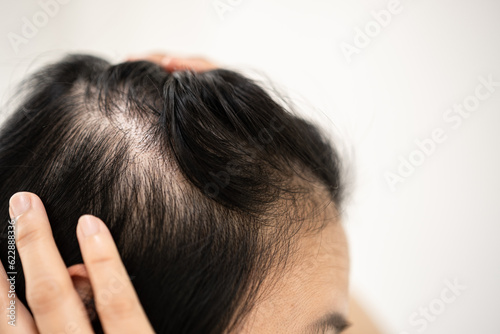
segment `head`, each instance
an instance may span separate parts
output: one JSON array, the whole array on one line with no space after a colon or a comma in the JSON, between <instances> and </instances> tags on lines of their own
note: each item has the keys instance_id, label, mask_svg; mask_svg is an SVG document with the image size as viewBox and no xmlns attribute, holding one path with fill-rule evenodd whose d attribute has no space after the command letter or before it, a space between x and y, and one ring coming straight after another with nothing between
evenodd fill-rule
<instances>
[{"instance_id":1,"label":"head","mask_svg":"<svg viewBox=\"0 0 500 334\"><path fill-rule=\"evenodd\" d=\"M87 304L96 332L101 331L98 319L92 311L92 297L85 273L78 264L82 262L75 232L78 217L87 213L100 217L109 227L142 304L157 333L335 333L335 327L342 328L347 311L348 265L347 245L340 220L343 187L339 157L333 146L316 127L273 99L259 84L233 71L220 69L199 73L188 71L167 73L153 63L142 61L114 65L93 56L73 55L44 68L32 76L21 86L19 106L3 125L0 135L0 206L8 220L8 198L17 191L35 192L45 204L57 245ZM19 267L16 283L18 297L25 303L23 273ZM7 239L0 239L1 259L5 266Z\"/></svg>"}]
</instances>

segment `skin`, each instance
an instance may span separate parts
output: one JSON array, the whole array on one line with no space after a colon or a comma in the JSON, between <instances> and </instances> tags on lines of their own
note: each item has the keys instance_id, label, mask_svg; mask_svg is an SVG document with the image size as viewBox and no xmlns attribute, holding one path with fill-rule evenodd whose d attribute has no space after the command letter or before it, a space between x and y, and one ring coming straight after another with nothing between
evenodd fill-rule
<instances>
[{"instance_id":1,"label":"skin","mask_svg":"<svg viewBox=\"0 0 500 334\"><path fill-rule=\"evenodd\" d=\"M350 300L349 315L352 326L348 328L345 332L345 334L381 334L382 332L377 325L373 319L369 314L363 307L355 298L351 297Z\"/></svg>"},{"instance_id":2,"label":"skin","mask_svg":"<svg viewBox=\"0 0 500 334\"><path fill-rule=\"evenodd\" d=\"M342 224L335 218L336 212L332 204L325 209L329 223L321 232L303 233L296 236L297 244L297 253L292 255L292 263L280 277L276 284L263 287L265 298L257 304L255 309L250 315L244 327L240 332L244 334L257 333L309 334L324 333L312 330L312 324L329 313L337 313L347 319L348 315L349 299L348 289L349 281L349 258L347 241ZM330 328L326 333L340 333L340 329Z\"/></svg>"}]
</instances>

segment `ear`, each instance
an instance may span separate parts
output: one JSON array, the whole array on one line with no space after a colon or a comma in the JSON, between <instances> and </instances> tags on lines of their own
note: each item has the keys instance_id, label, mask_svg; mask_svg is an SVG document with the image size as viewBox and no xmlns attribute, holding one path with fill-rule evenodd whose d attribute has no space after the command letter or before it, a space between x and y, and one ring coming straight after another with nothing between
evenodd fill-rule
<instances>
[{"instance_id":1,"label":"ear","mask_svg":"<svg viewBox=\"0 0 500 334\"><path fill-rule=\"evenodd\" d=\"M68 272L72 280L73 284L83 303L87 312L90 322L94 321L97 317L94 301L92 288L88 274L88 273L84 264L75 264L68 268Z\"/></svg>"}]
</instances>

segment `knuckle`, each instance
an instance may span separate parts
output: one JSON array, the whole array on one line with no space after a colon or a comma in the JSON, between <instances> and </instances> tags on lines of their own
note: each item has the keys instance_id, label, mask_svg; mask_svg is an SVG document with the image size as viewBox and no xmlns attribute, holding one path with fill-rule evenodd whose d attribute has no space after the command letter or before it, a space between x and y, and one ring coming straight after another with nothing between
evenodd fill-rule
<instances>
[{"instance_id":1,"label":"knuckle","mask_svg":"<svg viewBox=\"0 0 500 334\"><path fill-rule=\"evenodd\" d=\"M125 294L112 293L109 289L103 289L98 292L96 299L96 306L100 317L111 319L123 319L128 318L135 315L137 306L135 299Z\"/></svg>"},{"instance_id":2,"label":"knuckle","mask_svg":"<svg viewBox=\"0 0 500 334\"><path fill-rule=\"evenodd\" d=\"M108 252L93 252L90 257L88 261L89 263L87 264L92 265L98 267L96 266L101 266L105 268L111 265L115 262L115 258L107 253Z\"/></svg>"},{"instance_id":3,"label":"knuckle","mask_svg":"<svg viewBox=\"0 0 500 334\"><path fill-rule=\"evenodd\" d=\"M25 219L28 217L22 217L22 215L19 219L16 237L16 242L17 248L22 249L31 244L38 242L44 238L44 233L40 229L34 228L36 227Z\"/></svg>"},{"instance_id":4,"label":"knuckle","mask_svg":"<svg viewBox=\"0 0 500 334\"><path fill-rule=\"evenodd\" d=\"M26 292L26 297L29 305L33 310L33 311L38 313L43 312L49 312L62 303L61 300L67 298L68 290L61 281L53 277L45 277L43 278L39 278L30 284L27 285Z\"/></svg>"}]
</instances>

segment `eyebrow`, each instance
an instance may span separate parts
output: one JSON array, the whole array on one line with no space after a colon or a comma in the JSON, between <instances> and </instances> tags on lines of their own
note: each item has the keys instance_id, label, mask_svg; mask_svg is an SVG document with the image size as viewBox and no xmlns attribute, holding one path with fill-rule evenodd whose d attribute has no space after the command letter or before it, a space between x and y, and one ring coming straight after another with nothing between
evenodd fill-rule
<instances>
[{"instance_id":1,"label":"eyebrow","mask_svg":"<svg viewBox=\"0 0 500 334\"><path fill-rule=\"evenodd\" d=\"M330 313L322 317L310 325L310 329L312 333L322 333L328 330L335 329L336 333L340 333L351 325L343 315L339 313L335 312L334 313Z\"/></svg>"}]
</instances>

